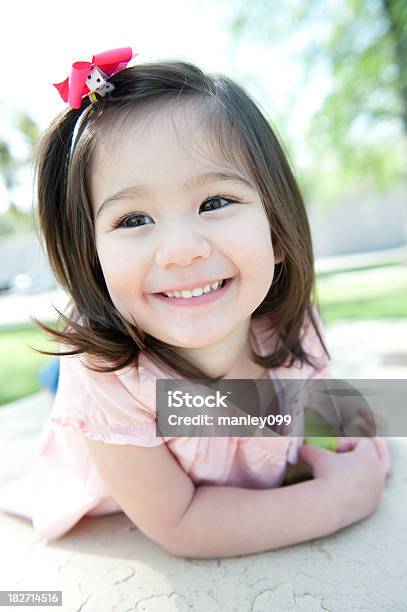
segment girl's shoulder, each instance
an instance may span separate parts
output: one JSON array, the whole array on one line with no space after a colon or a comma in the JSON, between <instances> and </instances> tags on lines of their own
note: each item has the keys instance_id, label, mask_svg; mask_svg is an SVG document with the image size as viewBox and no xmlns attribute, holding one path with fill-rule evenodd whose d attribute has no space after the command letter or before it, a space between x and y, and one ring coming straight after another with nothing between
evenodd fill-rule
<instances>
[{"instance_id":1,"label":"girl's shoulder","mask_svg":"<svg viewBox=\"0 0 407 612\"><path fill-rule=\"evenodd\" d=\"M139 367L129 366L113 372L99 372L92 369L96 364L89 355L61 356L59 383L50 419L55 426L68 428L91 438L119 444L139 444L145 446L155 446L164 442L160 437L156 435L156 414L153 394L154 388L149 372L142 364L143 359L139 360Z\"/></svg>"}]
</instances>

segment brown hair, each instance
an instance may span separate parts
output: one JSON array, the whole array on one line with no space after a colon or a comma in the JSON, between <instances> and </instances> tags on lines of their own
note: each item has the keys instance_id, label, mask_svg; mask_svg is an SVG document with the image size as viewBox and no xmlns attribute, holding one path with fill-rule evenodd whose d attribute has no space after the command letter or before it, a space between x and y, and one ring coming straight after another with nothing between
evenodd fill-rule
<instances>
[{"instance_id":1,"label":"brown hair","mask_svg":"<svg viewBox=\"0 0 407 612\"><path fill-rule=\"evenodd\" d=\"M57 281L70 297L68 312L63 314L57 310L59 316L55 330L32 317L33 322L46 332L53 341L68 345L71 350L65 352L37 351L43 354L60 355L88 354L100 362L90 369L100 372L112 372L130 365L138 366L138 357L142 352L171 373L176 372L186 379L211 378L178 354L175 348L145 333L135 323L131 324L120 315L111 301L96 251L93 215L88 195L87 183L97 140L103 132L101 128L105 111L124 123L135 118L138 112L160 108L169 102L192 99L207 117L210 134L224 158L240 162L255 182L270 224L271 239L274 247L285 255L283 261L275 266L276 274L266 297L252 314L252 319L265 316L270 325L270 331L278 333L279 345L273 354L265 356L258 355L251 346L251 360L262 367L274 368L288 362L289 367L296 361L313 365L301 344L300 331L307 317L314 328L325 353L329 356L313 314L316 302L314 298L315 282L313 252L309 225L302 197L285 155L268 121L243 88L224 75L206 74L193 64L179 61L164 61L140 64L124 70L110 78L116 89L92 105L86 96L80 109L66 109L58 115L43 135L36 150L35 167L38 223L49 261Z\"/></svg>"}]
</instances>

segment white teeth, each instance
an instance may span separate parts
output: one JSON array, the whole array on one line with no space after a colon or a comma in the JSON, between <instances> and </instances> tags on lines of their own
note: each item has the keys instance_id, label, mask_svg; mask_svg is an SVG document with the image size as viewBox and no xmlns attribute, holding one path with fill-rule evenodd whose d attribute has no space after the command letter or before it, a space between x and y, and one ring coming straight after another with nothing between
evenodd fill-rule
<instances>
[{"instance_id":1,"label":"white teeth","mask_svg":"<svg viewBox=\"0 0 407 612\"><path fill-rule=\"evenodd\" d=\"M194 297L200 296L204 293L208 293L219 288L223 281L221 280L204 287L199 287L195 288L191 291L192 290L183 290L180 292L178 291L162 293L168 297L175 297L180 298L180 297L188 299Z\"/></svg>"}]
</instances>

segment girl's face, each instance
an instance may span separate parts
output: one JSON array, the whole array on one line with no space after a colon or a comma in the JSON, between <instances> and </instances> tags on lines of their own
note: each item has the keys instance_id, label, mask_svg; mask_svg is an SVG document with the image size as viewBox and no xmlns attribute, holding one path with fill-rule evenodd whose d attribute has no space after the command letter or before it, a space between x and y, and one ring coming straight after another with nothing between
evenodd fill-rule
<instances>
[{"instance_id":1,"label":"girl's face","mask_svg":"<svg viewBox=\"0 0 407 612\"><path fill-rule=\"evenodd\" d=\"M91 198L94 211L97 252L112 302L123 317L130 323L130 313L139 327L152 336L175 347L200 348L216 344L247 324L252 313L264 299L272 282L275 262L269 224L256 188L242 181L211 176L199 182L197 177L209 173L235 173L249 180L240 170L222 162L213 155L205 130L197 119L197 112L184 105L174 111L177 133L166 111L157 111L148 121L138 120L122 134L116 147L97 146L90 183ZM223 293L208 302L185 306L186 299L172 300L163 297L160 292L178 288L203 286L208 280L213 281L232 277L233 280ZM199 157L191 142L187 144L191 134L199 146Z\"/></svg>"}]
</instances>

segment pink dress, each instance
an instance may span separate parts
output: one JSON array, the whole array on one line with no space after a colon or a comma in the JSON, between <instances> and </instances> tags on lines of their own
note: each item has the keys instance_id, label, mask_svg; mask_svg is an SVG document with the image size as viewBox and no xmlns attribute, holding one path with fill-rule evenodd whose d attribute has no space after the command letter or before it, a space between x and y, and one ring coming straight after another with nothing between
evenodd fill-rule
<instances>
[{"instance_id":1,"label":"pink dress","mask_svg":"<svg viewBox=\"0 0 407 612\"><path fill-rule=\"evenodd\" d=\"M0 492L0 510L31 519L35 534L49 541L57 539L66 533L84 516L96 516L119 512L121 508L109 493L92 461L83 436L113 444L130 444L152 447L165 443L179 463L195 484L231 485L252 488L270 488L279 486L284 478L287 462L298 463L297 450L303 441L302 437L156 437L155 380L169 377L144 355L140 357L138 370L128 367L110 374L92 372L83 365L81 356L61 357L59 385L51 412L40 435L37 453L30 470L20 478L4 485ZM268 371L270 378L330 378L327 360L313 327L304 323L302 334L304 350L314 357L319 366L317 370L308 365L276 368ZM275 335L266 332L263 319L252 320L252 326L262 356L272 351Z\"/></svg>"}]
</instances>

